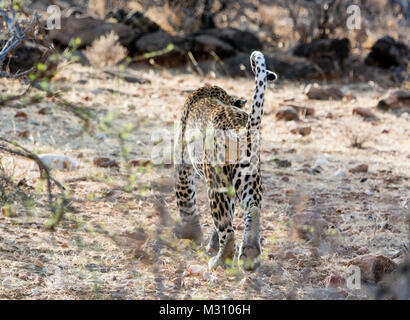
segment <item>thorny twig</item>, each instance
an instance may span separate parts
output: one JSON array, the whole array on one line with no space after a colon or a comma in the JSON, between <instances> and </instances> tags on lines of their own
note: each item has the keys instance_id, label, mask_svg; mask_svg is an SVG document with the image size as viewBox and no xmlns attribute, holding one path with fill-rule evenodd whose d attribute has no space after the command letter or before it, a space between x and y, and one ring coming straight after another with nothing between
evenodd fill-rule
<instances>
[{"instance_id":1,"label":"thorny twig","mask_svg":"<svg viewBox=\"0 0 410 320\"><path fill-rule=\"evenodd\" d=\"M51 176L50 170L36 154L15 142L2 137L0 137L0 141L2 141L8 145L0 144L0 150L15 155L30 159L36 162L39 167L40 173L40 177L47 180L47 186L49 202L52 203L51 183L53 182L58 188L64 191L65 189L60 183ZM7 146L7 145L14 147L15 148L11 148Z\"/></svg>"},{"instance_id":2,"label":"thorny twig","mask_svg":"<svg viewBox=\"0 0 410 320\"><path fill-rule=\"evenodd\" d=\"M39 16L36 11L32 15L28 21L23 21L23 27L20 26L17 21L16 16L14 9L10 9L9 11L2 9L0 11L0 16L5 23L5 26L0 25L0 29L2 33L8 36L8 40L3 40L5 42L0 51L0 69L3 65L3 61L9 54L11 52L21 45L34 31L39 24ZM31 71L27 70L29 71L20 72L19 76L26 74ZM0 76L5 76L8 74L1 71ZM3 31L7 27L8 32Z\"/></svg>"}]
</instances>

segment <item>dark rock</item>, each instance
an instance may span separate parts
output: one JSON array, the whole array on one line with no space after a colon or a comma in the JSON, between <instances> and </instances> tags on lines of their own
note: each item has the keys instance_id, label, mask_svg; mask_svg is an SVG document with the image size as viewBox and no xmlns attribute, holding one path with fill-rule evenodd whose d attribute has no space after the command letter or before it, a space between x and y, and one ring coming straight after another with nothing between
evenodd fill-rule
<instances>
[{"instance_id":1,"label":"dark rock","mask_svg":"<svg viewBox=\"0 0 410 320\"><path fill-rule=\"evenodd\" d=\"M402 42L394 40L391 36L384 36L376 41L372 47L370 52L365 60L366 65L375 66L383 68L389 68L393 66L400 66L406 68L408 63L410 59L410 49Z\"/></svg>"},{"instance_id":2,"label":"dark rock","mask_svg":"<svg viewBox=\"0 0 410 320\"><path fill-rule=\"evenodd\" d=\"M282 168L286 168L291 167L291 162L287 160L281 160L276 158L273 160L277 165L278 167Z\"/></svg>"},{"instance_id":3,"label":"dark rock","mask_svg":"<svg viewBox=\"0 0 410 320\"><path fill-rule=\"evenodd\" d=\"M370 110L371 109L361 107L357 107L352 110L352 114L354 114L358 115L362 117L366 120L376 121L380 119Z\"/></svg>"},{"instance_id":4,"label":"dark rock","mask_svg":"<svg viewBox=\"0 0 410 320\"><path fill-rule=\"evenodd\" d=\"M107 14L105 18L106 20L110 18L115 19L117 23L121 23L130 26L135 31L142 34L149 33L157 32L162 30L159 25L147 17L143 15L140 11L134 10L128 13L122 8L116 8Z\"/></svg>"},{"instance_id":5,"label":"dark rock","mask_svg":"<svg viewBox=\"0 0 410 320\"><path fill-rule=\"evenodd\" d=\"M298 120L299 118L297 111L294 108L290 107L282 107L278 109L275 114L277 120L282 120L287 121Z\"/></svg>"},{"instance_id":6,"label":"dark rock","mask_svg":"<svg viewBox=\"0 0 410 320\"><path fill-rule=\"evenodd\" d=\"M166 32L162 31L146 34L141 37L136 41L136 45L135 47L136 51L142 53L146 53L163 50L170 44L171 44L175 41L172 36Z\"/></svg>"},{"instance_id":7,"label":"dark rock","mask_svg":"<svg viewBox=\"0 0 410 320\"><path fill-rule=\"evenodd\" d=\"M279 74L281 79L289 79L293 80L308 79L322 79L323 75L314 64L305 58L291 56L284 54L278 53L276 54L265 54L266 63L269 69ZM252 72L249 60L249 54L240 54L223 60L225 73L233 77L249 77L252 73Z\"/></svg>"},{"instance_id":8,"label":"dark rock","mask_svg":"<svg viewBox=\"0 0 410 320\"><path fill-rule=\"evenodd\" d=\"M366 164L361 164L349 170L352 173L364 173L368 172L368 165Z\"/></svg>"},{"instance_id":9,"label":"dark rock","mask_svg":"<svg viewBox=\"0 0 410 320\"><path fill-rule=\"evenodd\" d=\"M122 24L110 23L106 22L103 20L90 17L82 17L78 18L72 16L61 19L61 29L54 29L49 31L48 35L48 39L58 45L63 47L67 47L72 39L81 38L81 43L79 48L83 48L90 45L95 40L99 38L100 36L105 35L113 31L119 36L119 43L128 48L133 45L136 34L131 27Z\"/></svg>"},{"instance_id":10,"label":"dark rock","mask_svg":"<svg viewBox=\"0 0 410 320\"><path fill-rule=\"evenodd\" d=\"M251 51L256 50L262 50L262 44L257 37L252 33L248 31L242 31L235 28L228 27L230 28L220 28L209 29L203 30L197 33L197 35L206 35L214 37L219 39L225 42L231 46L238 52L245 52L249 55Z\"/></svg>"},{"instance_id":11,"label":"dark rock","mask_svg":"<svg viewBox=\"0 0 410 320\"><path fill-rule=\"evenodd\" d=\"M215 52L219 57L224 58L235 54L235 49L228 43L216 37L209 35L203 34L195 36L192 50L193 54L205 55L209 57L211 51Z\"/></svg>"},{"instance_id":12,"label":"dark rock","mask_svg":"<svg viewBox=\"0 0 410 320\"><path fill-rule=\"evenodd\" d=\"M315 40L309 43L301 43L294 48L293 53L295 56L304 57L317 64L325 75L329 75L339 73L340 70L343 69L345 60L349 57L351 48L350 41L346 38L341 39L323 39Z\"/></svg>"},{"instance_id":13,"label":"dark rock","mask_svg":"<svg viewBox=\"0 0 410 320\"><path fill-rule=\"evenodd\" d=\"M10 72L14 74L15 73L25 71L33 67L39 63L45 61L45 57L44 55L46 51L42 48L31 42L27 41L21 46L14 50L10 58L8 65Z\"/></svg>"},{"instance_id":14,"label":"dark rock","mask_svg":"<svg viewBox=\"0 0 410 320\"><path fill-rule=\"evenodd\" d=\"M344 97L344 93L339 89L335 87L330 87L326 88L316 87L311 86L306 94L307 95L309 99L322 100L340 100Z\"/></svg>"},{"instance_id":15,"label":"dark rock","mask_svg":"<svg viewBox=\"0 0 410 320\"><path fill-rule=\"evenodd\" d=\"M410 113L410 91L400 90L391 90L386 93L378 103L377 108L384 111L388 111L394 113L398 115L404 112Z\"/></svg>"}]
</instances>

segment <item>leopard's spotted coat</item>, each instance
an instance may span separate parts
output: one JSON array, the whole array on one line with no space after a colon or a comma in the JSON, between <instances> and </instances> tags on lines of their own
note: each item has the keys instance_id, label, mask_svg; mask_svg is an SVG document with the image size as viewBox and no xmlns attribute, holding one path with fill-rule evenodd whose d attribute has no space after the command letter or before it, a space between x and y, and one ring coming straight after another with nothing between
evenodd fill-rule
<instances>
[{"instance_id":1,"label":"leopard's spotted coat","mask_svg":"<svg viewBox=\"0 0 410 320\"><path fill-rule=\"evenodd\" d=\"M181 121L181 130L179 141L182 151L176 165L176 172L177 176L175 188L178 207L182 222L176 227L176 235L181 238L189 238L198 242L202 242L202 235L196 203L196 198L194 180L195 170L205 177L211 212L215 227L207 248L208 252L216 252L215 256L209 261L209 267L214 268L220 265L225 265L227 259L232 261L236 252L234 233L232 224L235 200L239 201L243 214L245 224L242 243L238 254L240 265L247 270L254 269L259 263L259 256L261 252L259 231L260 227L260 214L262 194L259 149L259 134L261 118L263 112L264 96L267 80L276 80L276 74L267 70L263 54L256 51L251 54L251 66L255 76L255 86L252 109L249 115L242 109L243 101L234 96L230 96L222 89L218 87L204 87L193 92L187 99ZM193 153L200 153L200 157L193 155L191 140L200 132L199 139L203 144ZM211 144L205 141L211 137ZM183 152L188 148L188 156ZM196 134L189 134L194 130Z\"/></svg>"}]
</instances>

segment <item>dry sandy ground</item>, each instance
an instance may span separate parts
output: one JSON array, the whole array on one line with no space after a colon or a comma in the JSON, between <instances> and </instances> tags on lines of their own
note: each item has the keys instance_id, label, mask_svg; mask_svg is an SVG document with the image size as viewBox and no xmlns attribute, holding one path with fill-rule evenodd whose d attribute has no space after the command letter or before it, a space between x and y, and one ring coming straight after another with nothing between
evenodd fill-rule
<instances>
[{"instance_id":1,"label":"dry sandy ground","mask_svg":"<svg viewBox=\"0 0 410 320\"><path fill-rule=\"evenodd\" d=\"M189 241L176 239L171 232L171 227L161 225L155 203L161 202L173 220L177 219L172 166L151 164L130 169L136 174L136 184L132 192L125 192L129 174L123 162L119 168L99 168L92 163L96 156L106 156L121 162L118 132L133 124L125 141L130 151L129 159L150 158L153 143L161 150L169 145L174 121L179 118L184 100L190 91L206 83L220 85L230 93L246 97L252 97L253 79L202 78L184 73L173 75L167 71L141 71L139 76L151 80L150 84L131 84L84 67L75 65L64 70L54 84L64 91L64 98L90 108L94 113L90 126L84 131L82 120L49 99L18 109L14 107L0 107L1 136L13 139L37 153L55 153L68 155L77 160L78 168L72 171L53 171L54 177L71 190L73 213L66 213L63 222L52 232L43 228L49 217L45 190L39 187L38 173L28 161L1 154L1 164L17 184L20 180L21 193L7 190L14 213L11 217L0 215L0 299L235 299L245 298L256 299L367 299L373 296L371 285L363 285L360 290L327 288L325 279L333 273L348 277L347 262L363 252L382 254L399 262L403 259L402 249L408 238L403 202L410 196L408 179L410 174L410 120L408 115L397 116L373 110L381 121L369 122L352 115L352 109L357 106L373 108L384 91L371 84L342 85L344 90L355 95L357 100L331 101L309 101L303 93L304 85L288 83L271 86L266 94L265 113L262 122L262 162L264 193L262 216L262 266L255 272L245 274L235 268L192 275L185 273L191 264L206 267L208 258L203 247L196 248ZM315 117L304 117L298 122L276 121L274 112L286 99L294 99L290 103L315 108ZM295 220L297 216L315 216L326 225L314 238L296 233ZM208 237L212 226L203 182L197 183L199 193L198 204L205 233ZM12 94L21 89L17 82L0 80L1 95ZM312 133L305 137L289 133L292 128L306 123L312 127ZM238 213L234 220L238 242L241 238L242 221ZM368 165L368 173L352 173L348 170L363 163ZM107 132L101 125L112 114L111 132ZM355 137L364 141L362 149L349 146ZM291 167L280 168L274 159L291 161ZM21 199L29 199L34 205L23 208ZM14 117L18 111L24 111L28 118ZM311 172L318 165L318 173Z\"/></svg>"}]
</instances>

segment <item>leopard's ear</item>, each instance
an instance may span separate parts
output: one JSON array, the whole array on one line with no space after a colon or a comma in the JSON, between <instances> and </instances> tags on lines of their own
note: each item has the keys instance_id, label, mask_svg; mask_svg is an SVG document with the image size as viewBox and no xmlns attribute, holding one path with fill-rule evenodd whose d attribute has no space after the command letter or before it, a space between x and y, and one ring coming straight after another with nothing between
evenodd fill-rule
<instances>
[{"instance_id":1,"label":"leopard's ear","mask_svg":"<svg viewBox=\"0 0 410 320\"><path fill-rule=\"evenodd\" d=\"M273 71L266 70L267 76L267 80L270 81L274 81L278 78L277 77L276 73L272 72Z\"/></svg>"},{"instance_id":2,"label":"leopard's ear","mask_svg":"<svg viewBox=\"0 0 410 320\"><path fill-rule=\"evenodd\" d=\"M247 101L246 99L238 99L234 102L234 106L238 107L239 108L243 108L245 105Z\"/></svg>"}]
</instances>

